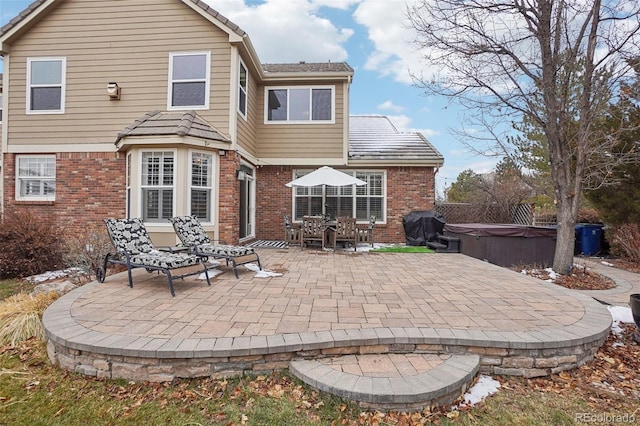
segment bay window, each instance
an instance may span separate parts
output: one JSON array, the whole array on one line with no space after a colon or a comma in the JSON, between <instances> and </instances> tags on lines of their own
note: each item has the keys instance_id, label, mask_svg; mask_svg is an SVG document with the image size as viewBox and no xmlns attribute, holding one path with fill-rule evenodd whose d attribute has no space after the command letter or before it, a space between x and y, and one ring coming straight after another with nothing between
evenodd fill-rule
<instances>
[{"instance_id":1,"label":"bay window","mask_svg":"<svg viewBox=\"0 0 640 426\"><path fill-rule=\"evenodd\" d=\"M142 215L145 222L160 222L164 223L170 218L174 216L174 195L175 169L174 165L175 157L175 153L171 151L142 152L141 176L142 206Z\"/></svg>"},{"instance_id":2,"label":"bay window","mask_svg":"<svg viewBox=\"0 0 640 426\"><path fill-rule=\"evenodd\" d=\"M196 216L202 221L207 222L211 221L212 200L213 186L213 155L208 153L198 152L191 152L190 183L190 215Z\"/></svg>"}]
</instances>

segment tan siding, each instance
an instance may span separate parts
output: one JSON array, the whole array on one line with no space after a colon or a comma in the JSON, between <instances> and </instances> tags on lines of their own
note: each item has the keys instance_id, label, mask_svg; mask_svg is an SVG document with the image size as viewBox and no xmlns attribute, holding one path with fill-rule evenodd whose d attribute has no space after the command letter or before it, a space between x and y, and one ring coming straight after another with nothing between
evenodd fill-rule
<instances>
[{"instance_id":1,"label":"tan siding","mask_svg":"<svg viewBox=\"0 0 640 426\"><path fill-rule=\"evenodd\" d=\"M321 85L335 85L335 124L264 124L264 86L259 88L258 95L258 109L257 136L259 141L258 150L259 157L283 158L342 158L343 154L344 98L343 82L323 83ZM294 86L280 83L276 86ZM309 83L301 85L309 86Z\"/></svg>"},{"instance_id":2,"label":"tan siding","mask_svg":"<svg viewBox=\"0 0 640 426\"><path fill-rule=\"evenodd\" d=\"M239 146L241 147L254 156L257 155L256 135L256 131L255 131L258 118L257 98L258 96L258 76L249 69L248 99L247 100L247 121L239 114L237 114L238 126L238 132L237 137ZM248 66L246 60L244 65L248 67Z\"/></svg>"},{"instance_id":3,"label":"tan siding","mask_svg":"<svg viewBox=\"0 0 640 426\"><path fill-rule=\"evenodd\" d=\"M76 0L62 3L13 45L11 54L10 121L9 138L10 145L31 144L61 144L114 142L118 132L149 111L167 109L169 52L211 51L211 86L209 111L199 110L198 114L222 132L228 135L230 48L227 35L178 0L161 0L151 3L146 0L100 0L100 13L96 12L98 0ZM64 114L26 115L26 61L28 57L66 57L67 64L66 85L66 106ZM122 88L121 101L110 101L106 94L106 85L113 80Z\"/></svg>"}]
</instances>

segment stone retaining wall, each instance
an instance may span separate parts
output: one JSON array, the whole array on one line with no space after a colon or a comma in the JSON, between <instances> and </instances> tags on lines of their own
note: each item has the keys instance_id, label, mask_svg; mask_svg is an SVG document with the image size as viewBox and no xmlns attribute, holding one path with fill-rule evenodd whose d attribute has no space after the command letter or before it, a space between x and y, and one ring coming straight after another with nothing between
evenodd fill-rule
<instances>
[{"instance_id":1,"label":"stone retaining wall","mask_svg":"<svg viewBox=\"0 0 640 426\"><path fill-rule=\"evenodd\" d=\"M544 376L575 368L591 360L606 338L606 336L589 342L556 348L533 349L488 347L440 344L400 343L335 347L266 354L243 354L214 357L162 358L136 357L104 354L73 349L49 340L47 347L48 355L54 364L66 370L100 378L119 378L136 381L168 382L178 378L189 378L204 377L221 378L245 374L258 374L287 369L290 361L296 359L312 359L353 354L405 353L460 354L478 354L480 358L480 373L487 374L533 377Z\"/></svg>"}]
</instances>

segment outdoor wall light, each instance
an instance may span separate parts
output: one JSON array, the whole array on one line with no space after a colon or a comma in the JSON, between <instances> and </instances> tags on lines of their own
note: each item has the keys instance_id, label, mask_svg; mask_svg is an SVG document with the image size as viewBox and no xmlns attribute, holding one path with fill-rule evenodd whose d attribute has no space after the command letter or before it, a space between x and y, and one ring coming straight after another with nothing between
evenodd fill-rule
<instances>
[{"instance_id":1,"label":"outdoor wall light","mask_svg":"<svg viewBox=\"0 0 640 426\"><path fill-rule=\"evenodd\" d=\"M241 170L236 170L236 174L237 180L241 181L245 181L247 179L247 175L245 171Z\"/></svg>"},{"instance_id":2,"label":"outdoor wall light","mask_svg":"<svg viewBox=\"0 0 640 426\"><path fill-rule=\"evenodd\" d=\"M226 155L226 150L222 150L222 149L218 151L219 156L221 157L225 157Z\"/></svg>"},{"instance_id":3,"label":"outdoor wall light","mask_svg":"<svg viewBox=\"0 0 640 426\"><path fill-rule=\"evenodd\" d=\"M107 93L111 101L112 100L120 100L120 94L121 90L117 83L115 82L109 82L107 88Z\"/></svg>"}]
</instances>

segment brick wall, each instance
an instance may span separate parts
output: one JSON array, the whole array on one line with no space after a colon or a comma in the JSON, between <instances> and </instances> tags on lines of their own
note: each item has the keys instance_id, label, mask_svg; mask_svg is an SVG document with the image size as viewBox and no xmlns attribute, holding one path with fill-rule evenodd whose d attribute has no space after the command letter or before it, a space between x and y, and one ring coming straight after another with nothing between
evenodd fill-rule
<instances>
[{"instance_id":1,"label":"brick wall","mask_svg":"<svg viewBox=\"0 0 640 426\"><path fill-rule=\"evenodd\" d=\"M5 154L3 171L4 175L4 183L5 211L29 209L31 213L45 217L53 217L56 222L63 226L71 233L79 233L93 226L103 226L102 219L109 217L124 217L126 201L126 167L124 153L56 153L56 199L52 202L15 201L15 154Z\"/></svg>"},{"instance_id":2,"label":"brick wall","mask_svg":"<svg viewBox=\"0 0 640 426\"><path fill-rule=\"evenodd\" d=\"M407 213L417 210L434 210L435 192L434 169L430 167L389 167L387 171L387 223L383 225L377 224L374 235L376 242L399 243L405 242L402 220ZM287 214L291 215L292 207L292 189L285 187L286 183L292 180L293 170L297 167L287 166L263 166L258 169L256 212L257 231L256 238L261 239L283 239L284 228L283 221L283 216Z\"/></svg>"},{"instance_id":3,"label":"brick wall","mask_svg":"<svg viewBox=\"0 0 640 426\"><path fill-rule=\"evenodd\" d=\"M227 151L226 155L220 157L219 213L219 236L215 237L229 244L237 244L239 233L239 208L240 188L236 176L236 172L240 167L240 155L232 151Z\"/></svg>"}]
</instances>

